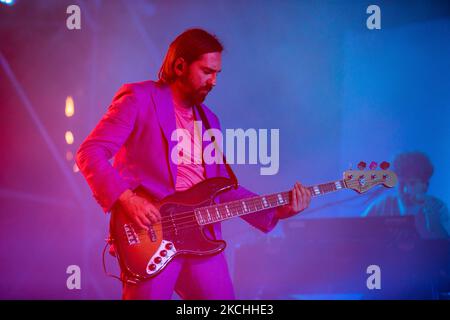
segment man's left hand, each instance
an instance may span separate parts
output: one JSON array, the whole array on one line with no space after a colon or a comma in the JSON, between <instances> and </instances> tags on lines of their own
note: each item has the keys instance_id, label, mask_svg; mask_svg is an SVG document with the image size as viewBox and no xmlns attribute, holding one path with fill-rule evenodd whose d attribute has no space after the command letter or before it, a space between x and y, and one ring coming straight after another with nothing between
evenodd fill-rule
<instances>
[{"instance_id":1,"label":"man's left hand","mask_svg":"<svg viewBox=\"0 0 450 320\"><path fill-rule=\"evenodd\" d=\"M309 206L311 199L311 194L309 190L297 181L292 191L292 195L291 202L287 205L278 208L276 212L277 218L282 219L288 218L297 214L305 209Z\"/></svg>"}]
</instances>

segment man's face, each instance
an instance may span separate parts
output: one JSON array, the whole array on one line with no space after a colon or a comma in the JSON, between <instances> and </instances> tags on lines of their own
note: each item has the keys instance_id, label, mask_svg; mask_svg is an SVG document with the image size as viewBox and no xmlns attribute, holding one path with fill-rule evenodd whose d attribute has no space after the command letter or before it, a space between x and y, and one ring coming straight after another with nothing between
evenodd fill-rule
<instances>
[{"instance_id":1,"label":"man's face","mask_svg":"<svg viewBox=\"0 0 450 320\"><path fill-rule=\"evenodd\" d=\"M180 78L182 84L185 92L190 98L194 104L199 104L203 102L209 93L216 84L218 74L221 70L221 53L217 52L203 54L198 60L193 62L188 66L186 71Z\"/></svg>"},{"instance_id":2,"label":"man's face","mask_svg":"<svg viewBox=\"0 0 450 320\"><path fill-rule=\"evenodd\" d=\"M405 204L408 205L420 204L424 202L426 193L427 192L428 184L420 179L408 178L410 179L403 179L399 181L398 190L400 196Z\"/></svg>"}]
</instances>

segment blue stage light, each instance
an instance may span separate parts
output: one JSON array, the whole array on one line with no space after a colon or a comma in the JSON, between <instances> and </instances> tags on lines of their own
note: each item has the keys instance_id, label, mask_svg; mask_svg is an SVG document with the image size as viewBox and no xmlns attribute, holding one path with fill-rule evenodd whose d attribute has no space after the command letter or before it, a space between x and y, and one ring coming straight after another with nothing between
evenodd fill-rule
<instances>
[{"instance_id":1,"label":"blue stage light","mask_svg":"<svg viewBox=\"0 0 450 320\"><path fill-rule=\"evenodd\" d=\"M12 5L15 3L15 0L0 0L0 3L3 3L11 6Z\"/></svg>"}]
</instances>

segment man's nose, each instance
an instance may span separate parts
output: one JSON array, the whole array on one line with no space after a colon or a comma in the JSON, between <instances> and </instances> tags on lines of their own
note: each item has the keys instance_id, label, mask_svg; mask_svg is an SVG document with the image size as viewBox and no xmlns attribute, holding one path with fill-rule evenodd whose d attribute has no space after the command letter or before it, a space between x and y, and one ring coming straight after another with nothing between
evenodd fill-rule
<instances>
[{"instance_id":1,"label":"man's nose","mask_svg":"<svg viewBox=\"0 0 450 320\"><path fill-rule=\"evenodd\" d=\"M215 74L213 74L210 78L208 82L208 84L212 87L216 86L217 80L217 75Z\"/></svg>"}]
</instances>

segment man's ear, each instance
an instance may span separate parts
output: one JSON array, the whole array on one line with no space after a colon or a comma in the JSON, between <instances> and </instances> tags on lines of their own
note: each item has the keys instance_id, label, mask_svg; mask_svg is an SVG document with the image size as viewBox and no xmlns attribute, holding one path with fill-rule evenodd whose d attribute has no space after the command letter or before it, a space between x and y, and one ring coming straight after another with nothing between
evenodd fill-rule
<instances>
[{"instance_id":1,"label":"man's ear","mask_svg":"<svg viewBox=\"0 0 450 320\"><path fill-rule=\"evenodd\" d=\"M185 59L180 57L176 59L174 66L174 70L176 75L179 76L183 75L186 69L186 61L184 60Z\"/></svg>"}]
</instances>

